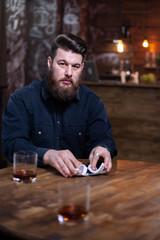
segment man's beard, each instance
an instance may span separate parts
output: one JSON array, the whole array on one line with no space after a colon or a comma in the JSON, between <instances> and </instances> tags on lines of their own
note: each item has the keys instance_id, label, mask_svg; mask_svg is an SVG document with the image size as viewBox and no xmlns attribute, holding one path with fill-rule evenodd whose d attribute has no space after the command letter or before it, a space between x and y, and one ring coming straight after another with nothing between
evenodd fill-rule
<instances>
[{"instance_id":1,"label":"man's beard","mask_svg":"<svg viewBox=\"0 0 160 240\"><path fill-rule=\"evenodd\" d=\"M57 81L55 78L52 68L49 72L47 86L49 91L52 95L55 98L60 101L69 101L76 97L77 95L80 82L80 77L79 79L75 84L72 79L73 78L69 78L65 77L64 78ZM60 84L61 80L62 81L66 79L69 80L71 82L71 86L61 87Z\"/></svg>"}]
</instances>

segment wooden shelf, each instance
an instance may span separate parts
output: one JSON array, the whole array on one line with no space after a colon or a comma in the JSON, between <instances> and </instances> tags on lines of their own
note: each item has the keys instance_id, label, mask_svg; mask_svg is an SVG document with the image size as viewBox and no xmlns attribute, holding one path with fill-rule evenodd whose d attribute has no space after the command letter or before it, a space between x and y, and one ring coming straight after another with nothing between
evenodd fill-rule
<instances>
[{"instance_id":1,"label":"wooden shelf","mask_svg":"<svg viewBox=\"0 0 160 240\"><path fill-rule=\"evenodd\" d=\"M151 70L156 69L154 70L160 69L160 66L144 66L145 69L153 69Z\"/></svg>"}]
</instances>

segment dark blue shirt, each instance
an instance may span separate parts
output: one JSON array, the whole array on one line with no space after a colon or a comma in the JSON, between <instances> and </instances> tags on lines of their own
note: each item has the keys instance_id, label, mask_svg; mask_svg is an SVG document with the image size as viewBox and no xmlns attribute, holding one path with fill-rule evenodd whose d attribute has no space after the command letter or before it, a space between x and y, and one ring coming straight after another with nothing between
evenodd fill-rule
<instances>
[{"instance_id":1,"label":"dark blue shirt","mask_svg":"<svg viewBox=\"0 0 160 240\"><path fill-rule=\"evenodd\" d=\"M110 151L112 159L117 153L117 151L115 143L112 137L112 129L106 112L103 104L99 97L85 86L80 85L77 97L70 102L60 102L53 98L46 87L46 80L42 81L35 81L25 87L20 89L13 93L3 114L2 121L3 119L2 130L2 147L5 155L11 162L13 157L13 152L19 150L31 150L38 153L39 163L43 163L43 155L50 149L62 150L69 149L77 159L84 158L88 158L91 151L95 146L104 146Z\"/></svg>"}]
</instances>

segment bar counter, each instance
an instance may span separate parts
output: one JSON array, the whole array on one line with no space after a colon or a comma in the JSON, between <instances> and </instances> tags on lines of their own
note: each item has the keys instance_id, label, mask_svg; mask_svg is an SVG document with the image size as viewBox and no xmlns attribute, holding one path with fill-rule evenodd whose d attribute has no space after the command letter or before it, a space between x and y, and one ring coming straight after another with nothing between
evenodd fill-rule
<instances>
[{"instance_id":1,"label":"bar counter","mask_svg":"<svg viewBox=\"0 0 160 240\"><path fill-rule=\"evenodd\" d=\"M109 81L89 82L85 81L82 83L88 87L100 96L104 103L112 125L113 135L117 144L119 154L118 155L118 159L124 159L142 161L154 161L159 162L160 160L160 104L160 82L154 83L143 83L137 84L129 83L123 84L119 82Z\"/></svg>"},{"instance_id":2,"label":"bar counter","mask_svg":"<svg viewBox=\"0 0 160 240\"><path fill-rule=\"evenodd\" d=\"M8 167L0 170L0 233L1 239L36 240L51 240L55 239L60 240L64 239L69 240L74 240L79 238L82 240L95 240L99 239L104 240L133 240L137 239L153 240L160 239L160 164L152 162L146 162L122 160L114 160L113 167L109 175L99 175L95 176L64 178L52 168L46 169L42 169L38 168L38 177L36 182L31 184L18 184L12 181L12 167ZM60 225L57 220L57 191L59 182L72 184L80 182L84 184L89 183L91 187L89 221L78 224L74 226L68 226Z\"/></svg>"},{"instance_id":3,"label":"bar counter","mask_svg":"<svg viewBox=\"0 0 160 240\"><path fill-rule=\"evenodd\" d=\"M82 84L89 86L113 86L111 87L115 86L120 87L124 88L122 87L133 88L145 88L152 89L159 88L160 90L160 81L158 81L154 83L148 83L150 82L146 83L140 82L141 83L137 84L131 82L121 83L120 81L108 80L99 80L98 82L96 81L82 81Z\"/></svg>"}]
</instances>

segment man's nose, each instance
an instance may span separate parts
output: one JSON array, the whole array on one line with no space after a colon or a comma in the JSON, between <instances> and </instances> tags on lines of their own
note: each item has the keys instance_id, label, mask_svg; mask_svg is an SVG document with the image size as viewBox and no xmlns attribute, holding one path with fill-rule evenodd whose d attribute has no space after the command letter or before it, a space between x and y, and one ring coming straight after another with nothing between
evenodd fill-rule
<instances>
[{"instance_id":1,"label":"man's nose","mask_svg":"<svg viewBox=\"0 0 160 240\"><path fill-rule=\"evenodd\" d=\"M72 66L68 65L66 68L66 70L65 75L69 77L73 76L72 75Z\"/></svg>"}]
</instances>

